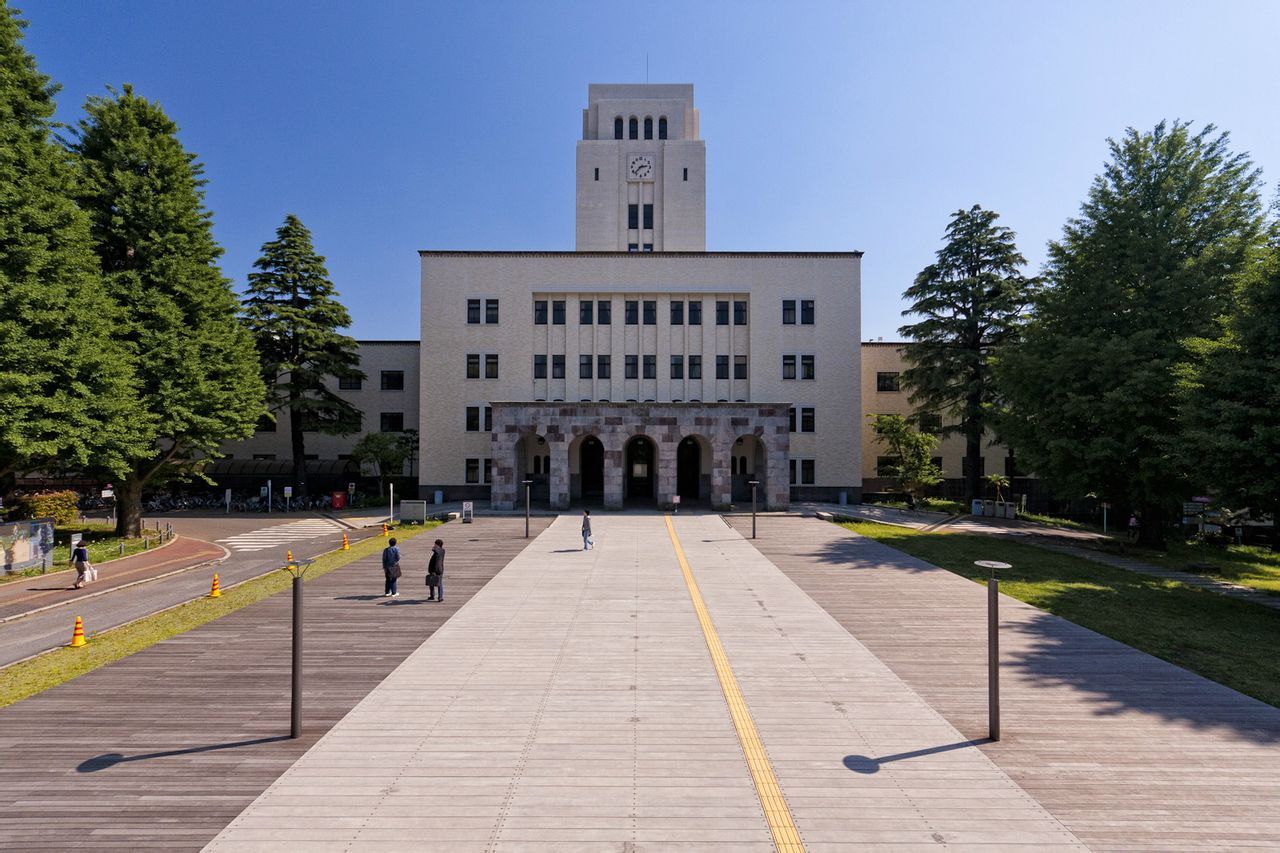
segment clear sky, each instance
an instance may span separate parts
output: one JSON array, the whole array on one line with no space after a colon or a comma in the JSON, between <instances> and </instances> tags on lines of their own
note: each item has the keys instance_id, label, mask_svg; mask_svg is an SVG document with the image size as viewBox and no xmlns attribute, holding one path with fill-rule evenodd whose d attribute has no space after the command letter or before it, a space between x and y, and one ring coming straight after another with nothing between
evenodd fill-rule
<instances>
[{"instance_id":1,"label":"clear sky","mask_svg":"<svg viewBox=\"0 0 1280 853\"><path fill-rule=\"evenodd\" d=\"M863 250L863 339L896 338L904 289L933 256L950 213L976 203L1000 212L1035 271L1106 158L1105 139L1171 117L1216 123L1263 168L1271 200L1280 171L1280 2L1135 2L724 2L305 2L12 0L31 22L25 43L45 72L63 85L58 118L74 122L86 97L127 81L162 105L181 127L183 143L205 163L224 271L242 288L259 248L290 211L310 227L361 338L418 338L418 249L573 249L574 159L588 82L639 82L649 81L694 83L708 163L708 250Z\"/></svg>"}]
</instances>

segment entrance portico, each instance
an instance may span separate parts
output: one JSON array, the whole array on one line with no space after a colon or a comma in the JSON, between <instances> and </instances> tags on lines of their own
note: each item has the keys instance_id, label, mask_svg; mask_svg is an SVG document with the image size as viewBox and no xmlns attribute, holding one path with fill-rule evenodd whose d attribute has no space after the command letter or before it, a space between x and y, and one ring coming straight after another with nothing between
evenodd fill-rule
<instances>
[{"instance_id":1,"label":"entrance portico","mask_svg":"<svg viewBox=\"0 0 1280 853\"><path fill-rule=\"evenodd\" d=\"M492 504L495 509L514 509L523 498L519 483L527 469L525 448L535 441L542 448L548 500L552 508L566 509L575 501L601 500L606 508L622 508L629 499L666 508L679 493L685 506L698 501L716 508L727 508L734 498L734 480L759 480L758 497L762 509L786 509L789 504L789 403L598 403L492 402ZM755 450L743 455L744 445Z\"/></svg>"}]
</instances>

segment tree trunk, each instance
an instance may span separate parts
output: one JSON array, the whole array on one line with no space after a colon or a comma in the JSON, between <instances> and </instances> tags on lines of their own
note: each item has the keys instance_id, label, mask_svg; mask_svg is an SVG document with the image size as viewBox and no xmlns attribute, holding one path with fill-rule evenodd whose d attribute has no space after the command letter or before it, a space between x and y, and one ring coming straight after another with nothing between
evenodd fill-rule
<instances>
[{"instance_id":1,"label":"tree trunk","mask_svg":"<svg viewBox=\"0 0 1280 853\"><path fill-rule=\"evenodd\" d=\"M142 484L136 472L132 472L116 486L115 493L117 519L116 520L116 536L135 538L141 536L142 509Z\"/></svg>"},{"instance_id":2,"label":"tree trunk","mask_svg":"<svg viewBox=\"0 0 1280 853\"><path fill-rule=\"evenodd\" d=\"M1144 501L1142 505L1138 542L1139 546L1162 550L1166 547L1165 539L1164 510L1162 506Z\"/></svg>"},{"instance_id":3,"label":"tree trunk","mask_svg":"<svg viewBox=\"0 0 1280 853\"><path fill-rule=\"evenodd\" d=\"M966 434L966 452L967 470L964 478L965 482L966 504L982 497L980 486L981 478L982 447L981 434L976 435Z\"/></svg>"},{"instance_id":4,"label":"tree trunk","mask_svg":"<svg viewBox=\"0 0 1280 853\"><path fill-rule=\"evenodd\" d=\"M290 408L290 425L293 465L293 474L296 496L301 499L308 497L309 491L306 469L305 448L305 442L302 418L298 412Z\"/></svg>"}]
</instances>

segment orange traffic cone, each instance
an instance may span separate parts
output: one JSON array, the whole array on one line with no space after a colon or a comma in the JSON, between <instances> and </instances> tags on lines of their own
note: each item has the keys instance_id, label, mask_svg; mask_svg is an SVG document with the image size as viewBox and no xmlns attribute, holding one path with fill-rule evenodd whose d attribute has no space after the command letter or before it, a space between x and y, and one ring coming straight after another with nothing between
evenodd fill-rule
<instances>
[{"instance_id":1,"label":"orange traffic cone","mask_svg":"<svg viewBox=\"0 0 1280 853\"><path fill-rule=\"evenodd\" d=\"M286 560L287 564L293 564L293 558L292 554L291 549L287 551L287 555Z\"/></svg>"},{"instance_id":2,"label":"orange traffic cone","mask_svg":"<svg viewBox=\"0 0 1280 853\"><path fill-rule=\"evenodd\" d=\"M87 644L84 633L82 619L77 615L70 647L81 647Z\"/></svg>"},{"instance_id":3,"label":"orange traffic cone","mask_svg":"<svg viewBox=\"0 0 1280 853\"><path fill-rule=\"evenodd\" d=\"M349 542L347 534L343 531L342 538L342 550L350 550Z\"/></svg>"},{"instance_id":4,"label":"orange traffic cone","mask_svg":"<svg viewBox=\"0 0 1280 853\"><path fill-rule=\"evenodd\" d=\"M387 537L389 532L388 525L385 523L383 523L382 528L382 536Z\"/></svg>"},{"instance_id":5,"label":"orange traffic cone","mask_svg":"<svg viewBox=\"0 0 1280 853\"><path fill-rule=\"evenodd\" d=\"M219 576L216 572L213 577L211 591L208 596L213 598L220 597L222 594L220 589Z\"/></svg>"}]
</instances>

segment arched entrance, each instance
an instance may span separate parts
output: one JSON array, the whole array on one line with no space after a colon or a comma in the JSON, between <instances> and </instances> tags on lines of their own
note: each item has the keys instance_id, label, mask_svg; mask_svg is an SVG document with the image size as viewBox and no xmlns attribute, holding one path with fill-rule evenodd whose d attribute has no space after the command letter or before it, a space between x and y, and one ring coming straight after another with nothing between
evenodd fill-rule
<instances>
[{"instance_id":1,"label":"arched entrance","mask_svg":"<svg viewBox=\"0 0 1280 853\"><path fill-rule=\"evenodd\" d=\"M571 500L589 503L602 503L604 496L604 448L600 439L592 434L576 439L571 446L569 455Z\"/></svg>"},{"instance_id":2,"label":"arched entrance","mask_svg":"<svg viewBox=\"0 0 1280 853\"><path fill-rule=\"evenodd\" d=\"M524 480L531 480L530 491L530 501L536 503L544 503L550 500L549 484L551 455L549 446L544 437L533 433L526 433L516 443L516 504L522 507L525 494Z\"/></svg>"},{"instance_id":3,"label":"arched entrance","mask_svg":"<svg viewBox=\"0 0 1280 853\"><path fill-rule=\"evenodd\" d=\"M755 480L759 482L757 489L757 498L761 499L767 494L766 463L766 452L763 442L754 434L739 436L731 448L731 473L732 477L731 498L734 502L749 502L751 498L751 490L750 481Z\"/></svg>"},{"instance_id":4,"label":"arched entrance","mask_svg":"<svg viewBox=\"0 0 1280 853\"><path fill-rule=\"evenodd\" d=\"M651 502L655 499L657 457L656 448L652 440L645 436L635 436L626 443L624 455L624 499L628 501Z\"/></svg>"},{"instance_id":5,"label":"arched entrance","mask_svg":"<svg viewBox=\"0 0 1280 853\"><path fill-rule=\"evenodd\" d=\"M710 496L710 447L706 440L697 435L690 435L683 438L677 446L677 478L676 491L684 504L705 502Z\"/></svg>"}]
</instances>

